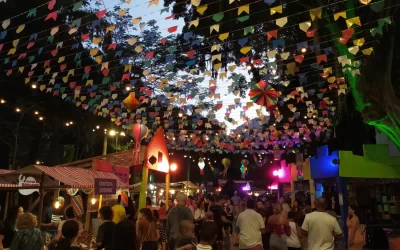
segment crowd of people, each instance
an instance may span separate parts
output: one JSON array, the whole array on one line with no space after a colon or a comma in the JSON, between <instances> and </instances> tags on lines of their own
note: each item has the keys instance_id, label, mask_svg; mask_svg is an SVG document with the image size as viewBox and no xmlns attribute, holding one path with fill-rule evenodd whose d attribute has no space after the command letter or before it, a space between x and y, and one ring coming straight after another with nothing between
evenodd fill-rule
<instances>
[{"instance_id":1,"label":"crowd of people","mask_svg":"<svg viewBox=\"0 0 400 250\"><path fill-rule=\"evenodd\" d=\"M300 208L298 203L294 201L291 207L282 196L277 202L248 196L242 199L236 191L233 197L214 195L192 197L180 192L172 199L167 199L168 205L161 203L158 210L152 206L150 198L146 198L146 207L139 210L137 200L135 203L128 197L128 203L122 203L120 195L114 206L102 206L98 213L103 222L99 227L93 244L96 250L229 250L233 247L245 250L284 250L288 249L331 250L335 249L335 241L342 239L342 231L334 213L327 211L326 199L322 197L316 200L314 212L310 207ZM24 213L23 207L17 206L10 209L7 217L0 227L0 249L21 250L76 250L81 249L78 240L83 230L82 223L77 219L71 206L65 208L65 220L58 223L51 241L45 243L43 231L47 233L56 226L51 222L44 225L41 229L37 228L37 217L30 213ZM348 211L347 226L349 230L348 249L355 250L362 250L364 243L363 230L356 212L356 208L351 206Z\"/></svg>"}]
</instances>

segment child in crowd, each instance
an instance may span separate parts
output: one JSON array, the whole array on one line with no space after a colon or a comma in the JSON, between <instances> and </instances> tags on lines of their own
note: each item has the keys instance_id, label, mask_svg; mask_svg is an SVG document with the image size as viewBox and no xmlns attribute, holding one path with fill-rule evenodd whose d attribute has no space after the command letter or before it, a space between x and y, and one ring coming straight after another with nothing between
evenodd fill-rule
<instances>
[{"instance_id":1,"label":"child in crowd","mask_svg":"<svg viewBox=\"0 0 400 250\"><path fill-rule=\"evenodd\" d=\"M200 243L197 245L196 250L212 250L212 246L215 242L217 238L218 227L216 223L212 222L205 222L201 224L200 233Z\"/></svg>"},{"instance_id":2,"label":"child in crowd","mask_svg":"<svg viewBox=\"0 0 400 250\"><path fill-rule=\"evenodd\" d=\"M196 248L195 235L195 226L193 222L188 220L183 220L180 224L180 237L176 240L175 249L178 250L191 250Z\"/></svg>"}]
</instances>

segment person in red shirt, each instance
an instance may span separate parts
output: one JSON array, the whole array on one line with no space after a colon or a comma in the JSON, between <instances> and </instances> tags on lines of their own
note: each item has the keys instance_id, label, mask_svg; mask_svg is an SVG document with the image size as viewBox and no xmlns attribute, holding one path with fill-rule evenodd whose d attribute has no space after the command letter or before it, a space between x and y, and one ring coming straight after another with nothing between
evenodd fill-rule
<instances>
[{"instance_id":1,"label":"person in red shirt","mask_svg":"<svg viewBox=\"0 0 400 250\"><path fill-rule=\"evenodd\" d=\"M161 202L160 204L160 208L158 209L158 213L160 217L160 218L165 217L166 217L167 213L165 207L166 207L164 202Z\"/></svg>"}]
</instances>

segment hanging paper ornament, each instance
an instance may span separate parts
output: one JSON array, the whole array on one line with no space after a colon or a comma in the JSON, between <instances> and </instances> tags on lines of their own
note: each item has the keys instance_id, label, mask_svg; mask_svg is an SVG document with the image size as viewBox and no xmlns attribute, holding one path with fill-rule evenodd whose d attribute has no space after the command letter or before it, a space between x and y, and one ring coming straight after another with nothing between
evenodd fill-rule
<instances>
[{"instance_id":1,"label":"hanging paper ornament","mask_svg":"<svg viewBox=\"0 0 400 250\"><path fill-rule=\"evenodd\" d=\"M247 173L247 167L249 163L249 161L245 159L241 161L241 165L240 170L242 174L241 176L242 180L243 178L244 180Z\"/></svg>"},{"instance_id":2,"label":"hanging paper ornament","mask_svg":"<svg viewBox=\"0 0 400 250\"><path fill-rule=\"evenodd\" d=\"M136 93L132 92L128 95L128 97L124 99L122 103L128 110L132 111L138 106L139 102L135 96L135 94Z\"/></svg>"},{"instance_id":3,"label":"hanging paper ornament","mask_svg":"<svg viewBox=\"0 0 400 250\"><path fill-rule=\"evenodd\" d=\"M84 209L82 197L80 196L72 196L71 199L71 204L73 208L75 215L78 216L82 215L84 213Z\"/></svg>"},{"instance_id":4,"label":"hanging paper ornament","mask_svg":"<svg viewBox=\"0 0 400 250\"><path fill-rule=\"evenodd\" d=\"M139 157L139 153L140 143L143 139L147 137L148 133L148 129L146 125L138 123L136 123L133 127L133 136L135 139L135 143L134 160L134 164L137 164L137 161Z\"/></svg>"},{"instance_id":5,"label":"hanging paper ornament","mask_svg":"<svg viewBox=\"0 0 400 250\"><path fill-rule=\"evenodd\" d=\"M68 190L67 188L67 192L70 196L74 196L78 193L79 189L77 188L69 188Z\"/></svg>"},{"instance_id":6,"label":"hanging paper ornament","mask_svg":"<svg viewBox=\"0 0 400 250\"><path fill-rule=\"evenodd\" d=\"M228 158L224 158L221 162L224 167L224 169L222 173L221 173L225 178L227 174L227 172L231 162L230 161Z\"/></svg>"},{"instance_id":7,"label":"hanging paper ornament","mask_svg":"<svg viewBox=\"0 0 400 250\"><path fill-rule=\"evenodd\" d=\"M199 165L200 171L200 175L204 175L204 170L203 172L205 165L204 158L199 158L198 167Z\"/></svg>"},{"instance_id":8,"label":"hanging paper ornament","mask_svg":"<svg viewBox=\"0 0 400 250\"><path fill-rule=\"evenodd\" d=\"M269 110L273 110L276 106L278 99L280 95L280 92L271 87L266 81L262 80L256 84L255 83L255 87L250 90L249 95L253 102L261 106L266 106Z\"/></svg>"}]
</instances>

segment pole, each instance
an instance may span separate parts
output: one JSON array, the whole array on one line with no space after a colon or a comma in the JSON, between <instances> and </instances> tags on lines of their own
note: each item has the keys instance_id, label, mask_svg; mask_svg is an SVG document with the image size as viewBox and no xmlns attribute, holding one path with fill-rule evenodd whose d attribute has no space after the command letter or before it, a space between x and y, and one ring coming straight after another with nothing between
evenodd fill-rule
<instances>
[{"instance_id":1,"label":"pole","mask_svg":"<svg viewBox=\"0 0 400 250\"><path fill-rule=\"evenodd\" d=\"M189 157L189 164L187 174L187 182L186 189L188 195L189 192L189 187L190 175L191 161L191 157Z\"/></svg>"},{"instance_id":2,"label":"pole","mask_svg":"<svg viewBox=\"0 0 400 250\"><path fill-rule=\"evenodd\" d=\"M42 220L43 208L44 192L44 179L45 175L44 172L42 172L40 186L40 198L39 213L38 224L39 230L41 225Z\"/></svg>"},{"instance_id":3,"label":"pole","mask_svg":"<svg viewBox=\"0 0 400 250\"><path fill-rule=\"evenodd\" d=\"M148 163L144 163L142 169L142 179L140 187L139 202L139 210L146 207L146 192L148 184L148 180L149 170L147 166L145 165Z\"/></svg>"},{"instance_id":4,"label":"pole","mask_svg":"<svg viewBox=\"0 0 400 250\"><path fill-rule=\"evenodd\" d=\"M108 144L107 146L108 142L107 133L106 131L104 135L103 146L103 155L106 155L107 153L107 148Z\"/></svg>"},{"instance_id":5,"label":"pole","mask_svg":"<svg viewBox=\"0 0 400 250\"><path fill-rule=\"evenodd\" d=\"M115 147L115 152L118 152L118 134L116 134Z\"/></svg>"},{"instance_id":6,"label":"pole","mask_svg":"<svg viewBox=\"0 0 400 250\"><path fill-rule=\"evenodd\" d=\"M10 194L8 191L6 194L6 198L4 212L4 220L5 220L7 216L9 203L9 198Z\"/></svg>"},{"instance_id":7,"label":"pole","mask_svg":"<svg viewBox=\"0 0 400 250\"><path fill-rule=\"evenodd\" d=\"M166 209L168 210L169 207L168 206L169 195L170 179L170 172L168 172L165 177L165 197Z\"/></svg>"}]
</instances>

